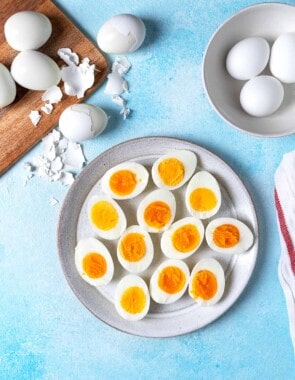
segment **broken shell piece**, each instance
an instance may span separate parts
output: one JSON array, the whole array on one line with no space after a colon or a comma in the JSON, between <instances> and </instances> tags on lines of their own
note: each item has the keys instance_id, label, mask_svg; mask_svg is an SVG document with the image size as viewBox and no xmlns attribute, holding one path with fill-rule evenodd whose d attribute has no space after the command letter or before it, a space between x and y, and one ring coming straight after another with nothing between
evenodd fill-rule
<instances>
[{"instance_id":1,"label":"broken shell piece","mask_svg":"<svg viewBox=\"0 0 295 380\"><path fill-rule=\"evenodd\" d=\"M42 116L41 115L38 110L32 110L29 115L29 117L32 123L36 126L39 122Z\"/></svg>"},{"instance_id":2,"label":"broken shell piece","mask_svg":"<svg viewBox=\"0 0 295 380\"><path fill-rule=\"evenodd\" d=\"M51 103L45 103L44 106L41 107L41 109L44 113L48 115L51 114L51 113L53 109L53 107Z\"/></svg>"},{"instance_id":3,"label":"broken shell piece","mask_svg":"<svg viewBox=\"0 0 295 380\"><path fill-rule=\"evenodd\" d=\"M73 65L78 65L79 63L79 58L77 54L73 52L72 51L70 48L59 48L57 52L58 55L66 64L70 66Z\"/></svg>"},{"instance_id":4,"label":"broken shell piece","mask_svg":"<svg viewBox=\"0 0 295 380\"><path fill-rule=\"evenodd\" d=\"M54 206L60 202L55 198L51 198L51 200L49 202L50 205L53 206Z\"/></svg>"},{"instance_id":5,"label":"broken shell piece","mask_svg":"<svg viewBox=\"0 0 295 380\"><path fill-rule=\"evenodd\" d=\"M125 107L126 103L127 103L125 99L124 100L121 96L115 95L112 97L112 101L117 104L123 108Z\"/></svg>"},{"instance_id":6,"label":"broken shell piece","mask_svg":"<svg viewBox=\"0 0 295 380\"><path fill-rule=\"evenodd\" d=\"M61 102L62 96L62 92L58 86L53 86L46 90L42 97L43 102L44 101L47 101L52 104Z\"/></svg>"},{"instance_id":7,"label":"broken shell piece","mask_svg":"<svg viewBox=\"0 0 295 380\"><path fill-rule=\"evenodd\" d=\"M66 165L71 167L75 169L80 169L82 168L84 163L85 163L85 158L81 147L80 144L72 143L74 142L69 142L68 147L66 151L63 155L63 163Z\"/></svg>"},{"instance_id":8,"label":"broken shell piece","mask_svg":"<svg viewBox=\"0 0 295 380\"><path fill-rule=\"evenodd\" d=\"M115 71L119 73L121 76L127 73L131 67L131 63L129 61L126 56L120 57L121 56L117 57L116 58L112 65L112 71L115 72Z\"/></svg>"},{"instance_id":9,"label":"broken shell piece","mask_svg":"<svg viewBox=\"0 0 295 380\"><path fill-rule=\"evenodd\" d=\"M131 111L129 108L125 108L125 106L120 112L120 113L123 117L124 120L126 120L129 115L130 115Z\"/></svg>"},{"instance_id":10,"label":"broken shell piece","mask_svg":"<svg viewBox=\"0 0 295 380\"><path fill-rule=\"evenodd\" d=\"M61 182L63 186L70 186L74 181L74 177L72 173L66 172L62 172L60 178L60 182Z\"/></svg>"},{"instance_id":11,"label":"broken shell piece","mask_svg":"<svg viewBox=\"0 0 295 380\"><path fill-rule=\"evenodd\" d=\"M123 93L126 89L127 88L128 90L128 86L124 78L117 72L113 72L109 74L108 74L107 78L108 80L104 91L106 94L113 95L119 95Z\"/></svg>"}]
</instances>

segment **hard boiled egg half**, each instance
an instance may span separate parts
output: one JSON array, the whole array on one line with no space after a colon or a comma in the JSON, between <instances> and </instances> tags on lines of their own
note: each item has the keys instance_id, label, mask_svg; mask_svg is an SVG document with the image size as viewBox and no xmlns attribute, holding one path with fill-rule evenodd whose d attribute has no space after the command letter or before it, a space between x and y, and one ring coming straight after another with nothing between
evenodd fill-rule
<instances>
[{"instance_id":1,"label":"hard boiled egg half","mask_svg":"<svg viewBox=\"0 0 295 380\"><path fill-rule=\"evenodd\" d=\"M189 282L189 294L196 302L202 306L208 306L216 304L221 298L224 292L225 282L224 272L222 267L218 261L212 258L203 259L196 264L192 271Z\"/></svg>"},{"instance_id":2,"label":"hard boiled egg half","mask_svg":"<svg viewBox=\"0 0 295 380\"><path fill-rule=\"evenodd\" d=\"M85 238L79 241L75 249L75 264L79 274L85 281L91 285L96 286L106 285L112 280L114 272L114 266L112 258L108 250L103 243L94 238Z\"/></svg>"},{"instance_id":3,"label":"hard boiled egg half","mask_svg":"<svg viewBox=\"0 0 295 380\"><path fill-rule=\"evenodd\" d=\"M109 240L116 239L120 237L120 236L126 228L127 223L125 215L123 211L117 203L111 198L107 196L103 195L96 195L91 197L88 204L88 217L92 226L100 237Z\"/></svg>"},{"instance_id":4,"label":"hard boiled egg half","mask_svg":"<svg viewBox=\"0 0 295 380\"><path fill-rule=\"evenodd\" d=\"M149 177L148 173L144 166L138 163L134 162L125 162L114 167L110 169L103 175L101 186L104 193L110 196L115 199L128 199L133 198L143 192L147 185Z\"/></svg>"},{"instance_id":5,"label":"hard boiled egg half","mask_svg":"<svg viewBox=\"0 0 295 380\"><path fill-rule=\"evenodd\" d=\"M213 175L207 171L200 171L193 176L188 184L186 191L185 198L186 206L190 214L201 219L206 219L211 217L217 213L220 207L221 203L221 193L219 185L217 181Z\"/></svg>"},{"instance_id":6,"label":"hard boiled egg half","mask_svg":"<svg viewBox=\"0 0 295 380\"><path fill-rule=\"evenodd\" d=\"M187 150L178 150L168 153L161 157L153 164L152 171L152 176L153 180L157 187L169 190L173 190L178 188L188 181L194 172L196 168L197 163L197 159L196 155L192 152Z\"/></svg>"},{"instance_id":7,"label":"hard boiled egg half","mask_svg":"<svg viewBox=\"0 0 295 380\"><path fill-rule=\"evenodd\" d=\"M162 189L158 189L148 194L140 203L137 210L137 219L140 226L141 226L149 232L159 233L169 228L174 219L176 210L176 203L174 195L170 191Z\"/></svg>"},{"instance_id":8,"label":"hard boiled egg half","mask_svg":"<svg viewBox=\"0 0 295 380\"><path fill-rule=\"evenodd\" d=\"M123 267L128 271L132 273L138 273L142 272L148 268L151 263L153 259L154 254L154 250L153 243L149 234L140 226L135 225L127 228L127 229L122 235L119 240L117 248L117 254L118 260Z\"/></svg>"},{"instance_id":9,"label":"hard boiled egg half","mask_svg":"<svg viewBox=\"0 0 295 380\"><path fill-rule=\"evenodd\" d=\"M205 236L206 236L206 240L210 248L215 251L218 252L230 254L236 254L244 252L248 250L252 246L254 238L252 233L248 226L247 226L242 222L234 218L218 218L213 220L207 225Z\"/></svg>"},{"instance_id":10,"label":"hard boiled egg half","mask_svg":"<svg viewBox=\"0 0 295 380\"><path fill-rule=\"evenodd\" d=\"M202 222L196 218L192 217L187 217L182 219L181 219L171 225L169 229L163 233L161 240L161 249L164 254L169 258L176 259L185 259L193 254L200 246L203 240L204 234L204 228Z\"/></svg>"},{"instance_id":11,"label":"hard boiled egg half","mask_svg":"<svg viewBox=\"0 0 295 380\"><path fill-rule=\"evenodd\" d=\"M125 319L131 321L136 321L141 319L145 317L148 312L150 304L150 297L147 285L142 278L136 275L131 275L126 276L121 279L116 288L114 301L115 307L120 316Z\"/></svg>"},{"instance_id":12,"label":"hard boiled egg half","mask_svg":"<svg viewBox=\"0 0 295 380\"><path fill-rule=\"evenodd\" d=\"M179 260L175 260L171 259L166 261L159 265L152 275L150 281L150 295L154 301L160 304L169 304L174 302L181 298L185 291L187 287L189 279L189 269L186 263Z\"/></svg>"}]
</instances>

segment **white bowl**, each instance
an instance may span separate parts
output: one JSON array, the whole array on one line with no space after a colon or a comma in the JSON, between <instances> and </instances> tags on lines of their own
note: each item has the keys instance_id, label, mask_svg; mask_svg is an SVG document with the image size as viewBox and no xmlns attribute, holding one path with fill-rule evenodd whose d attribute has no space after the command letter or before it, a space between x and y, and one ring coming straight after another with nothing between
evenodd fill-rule
<instances>
[{"instance_id":1,"label":"white bowl","mask_svg":"<svg viewBox=\"0 0 295 380\"><path fill-rule=\"evenodd\" d=\"M295 84L284 85L285 95L284 100L278 111L267 117L254 117L249 115L242 110L239 100L240 91L245 81L234 80L227 72L225 66L226 56L231 47L244 38L255 36L259 36L264 38L272 45L276 38L283 33L295 32L295 7L289 5L277 3L261 3L243 9L223 23L215 33L210 40L206 50L203 62L203 81L204 87L210 102L217 113L228 123L232 126L240 130L257 136L268 137L275 137L284 136L295 133ZM268 67L262 74L270 74Z\"/></svg>"}]
</instances>

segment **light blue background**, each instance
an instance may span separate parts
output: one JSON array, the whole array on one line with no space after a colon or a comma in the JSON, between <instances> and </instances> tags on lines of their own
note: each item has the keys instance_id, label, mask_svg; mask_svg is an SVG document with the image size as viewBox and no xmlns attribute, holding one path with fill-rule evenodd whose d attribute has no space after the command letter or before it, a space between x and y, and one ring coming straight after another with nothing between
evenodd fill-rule
<instances>
[{"instance_id":1,"label":"light blue background","mask_svg":"<svg viewBox=\"0 0 295 380\"><path fill-rule=\"evenodd\" d=\"M290 339L284 297L276 274L280 249L273 198L274 173L284 153L294 149L295 136L275 139L263 139L244 134L228 126L212 110L205 96L201 80L201 64L205 48L211 35L224 20L254 1L224 1L202 0L198 1L130 0L119 1L101 0L58 0L58 4L94 42L100 24L113 15L121 13L134 13L143 19L147 28L147 38L142 48L129 57L133 66L127 76L130 86L128 104L133 110L132 117L124 122L118 114L119 107L110 101L101 87L88 101L103 107L111 117L107 130L96 139L83 144L86 157L90 161L106 149L122 141L136 137L154 135L174 136L192 141L214 152L231 165L244 181L253 198L259 217L261 243L257 265L247 288L236 304L220 319L198 332L170 339L149 339L132 336L119 332L105 325L89 313L75 297L65 280L58 260L56 234L59 209L67 191L60 183L50 184L39 178L32 179L27 186L23 186L23 164L40 153L40 145L35 147L0 179L0 379L103 379L126 378L156 379L291 379L295 372L294 357ZM53 207L48 204L53 196L61 202Z\"/></svg>"}]
</instances>

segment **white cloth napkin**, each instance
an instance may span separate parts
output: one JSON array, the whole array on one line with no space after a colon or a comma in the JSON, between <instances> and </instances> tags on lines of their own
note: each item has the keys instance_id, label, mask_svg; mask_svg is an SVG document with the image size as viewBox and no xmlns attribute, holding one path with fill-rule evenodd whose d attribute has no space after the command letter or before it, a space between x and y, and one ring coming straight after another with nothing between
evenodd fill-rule
<instances>
[{"instance_id":1,"label":"white cloth napkin","mask_svg":"<svg viewBox=\"0 0 295 380\"><path fill-rule=\"evenodd\" d=\"M279 279L285 295L289 318L290 333L294 348L294 354L295 352L295 151L285 154L275 174L275 202L277 213L278 224L282 249L281 255L278 268Z\"/></svg>"}]
</instances>

